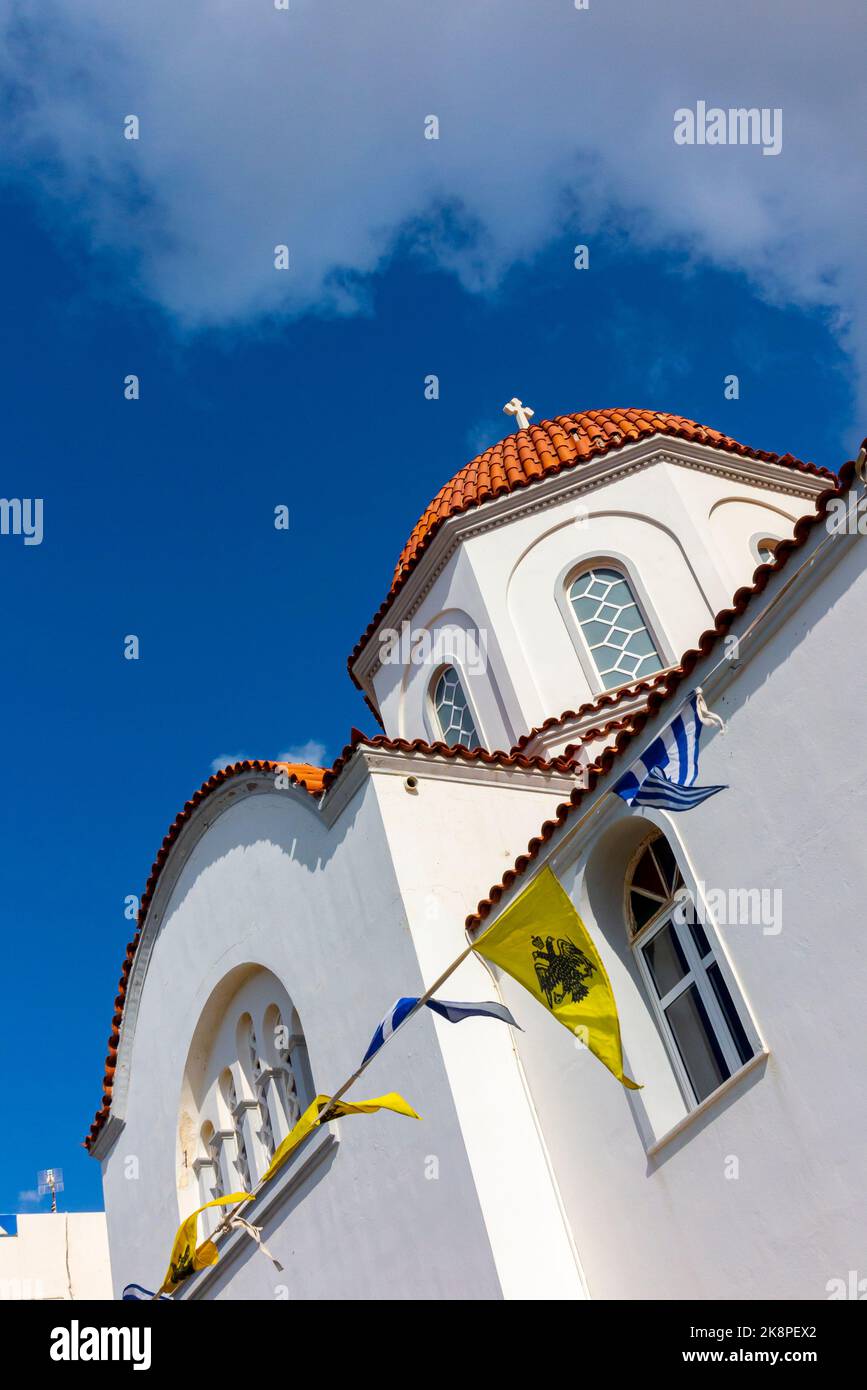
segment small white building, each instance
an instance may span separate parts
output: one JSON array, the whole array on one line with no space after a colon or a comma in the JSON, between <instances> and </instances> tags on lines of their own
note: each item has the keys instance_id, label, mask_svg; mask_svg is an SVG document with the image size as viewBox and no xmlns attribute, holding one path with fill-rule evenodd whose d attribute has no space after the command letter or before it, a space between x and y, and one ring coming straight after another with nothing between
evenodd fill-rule
<instances>
[{"instance_id":1,"label":"small white building","mask_svg":"<svg viewBox=\"0 0 867 1390\"><path fill-rule=\"evenodd\" d=\"M867 957L862 947L867 759L858 719L867 668L860 641L867 601L859 479L755 450L681 418L633 409L573 414L520 429L460 471L435 499L402 552L388 596L350 658L350 671L385 732L354 738L331 770L245 761L210 778L177 816L156 859L117 995L102 1100L86 1143L102 1166L115 1285L160 1283L178 1221L214 1194L257 1189L247 1213L282 1266L279 1272L242 1230L219 1239L220 1262L185 1283L178 1298L823 1298L865 1262L867 1125L860 1100L867 1063ZM422 1011L393 1036L348 1099L400 1091L423 1116L422 1124L389 1114L345 1119L317 1131L267 1184L260 1182L275 1146L317 1091L332 1094L357 1067L377 1023L397 997L420 994L547 864L570 894L605 964L617 998L627 1069L644 1087L629 1093L518 985L471 955L443 987L445 999L503 999L525 1031L478 1018L453 1026ZM729 788L686 814L629 808L610 788L698 685L727 731L705 730L700 781ZM685 886L699 915L693 927L675 920L675 899Z\"/></svg>"},{"instance_id":2,"label":"small white building","mask_svg":"<svg viewBox=\"0 0 867 1390\"><path fill-rule=\"evenodd\" d=\"M106 1220L104 1212L55 1212L17 1215L13 1227L5 1217L0 1232L0 1300L108 1300L113 1297Z\"/></svg>"}]
</instances>

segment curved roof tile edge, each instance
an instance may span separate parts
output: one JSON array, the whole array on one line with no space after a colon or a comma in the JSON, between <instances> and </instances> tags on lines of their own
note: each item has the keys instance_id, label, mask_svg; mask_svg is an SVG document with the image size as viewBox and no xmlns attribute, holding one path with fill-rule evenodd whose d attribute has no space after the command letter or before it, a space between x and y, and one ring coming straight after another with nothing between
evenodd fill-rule
<instances>
[{"instance_id":1,"label":"curved roof tile edge","mask_svg":"<svg viewBox=\"0 0 867 1390\"><path fill-rule=\"evenodd\" d=\"M702 633L697 645L684 653L677 667L668 672L669 680L665 687L651 691L645 706L632 715L629 726L618 733L613 743L602 751L588 774L587 787L573 790L569 800L558 807L554 819L544 821L538 834L529 841L526 852L516 858L514 865L477 905L476 910L465 919L466 930L471 933L477 930L504 896L527 870L548 841L564 826L576 809L595 789L600 779L607 774L637 736L713 648L728 632L735 619L741 616L755 596L763 591L772 575L784 569L791 554L803 547L816 524L826 516L829 503L849 489L856 474L856 464L850 460L841 470L837 486L819 494L815 511L800 517L795 526L793 539L780 542L772 562L759 565L754 572L752 585L739 588L733 597L732 605L716 614L714 626Z\"/></svg>"},{"instance_id":2,"label":"curved roof tile edge","mask_svg":"<svg viewBox=\"0 0 867 1390\"><path fill-rule=\"evenodd\" d=\"M287 771L291 781L312 796L318 796L321 790L321 779L308 774L322 774L324 770L307 765L290 764L267 760L243 760L218 771L203 783L173 820L156 855L140 902L135 933L126 948L119 983L105 1063L106 1071L102 1081L104 1089L101 1108L96 1113L83 1145L89 1150L109 1116L120 1032L128 980L144 923L160 876L173 846L187 822L200 804L230 778L252 772ZM307 781L300 778L295 769L308 771Z\"/></svg>"},{"instance_id":3,"label":"curved roof tile edge","mask_svg":"<svg viewBox=\"0 0 867 1390\"><path fill-rule=\"evenodd\" d=\"M243 760L222 769L206 780L187 802L171 823L153 863L140 904L135 932L125 951L112 1020L103 1080L102 1104L95 1114L84 1144L88 1150L92 1147L110 1114L116 1062L128 980L145 921L160 878L174 846L186 824L200 804L233 777L256 772L287 772L291 783L318 800L332 788L358 746L459 760L464 762L568 775L575 768L572 760L562 755L552 760L505 751L471 750L442 743L430 744L422 740L391 740L385 735L367 736L353 728L351 740L330 769L266 760Z\"/></svg>"},{"instance_id":4,"label":"curved roof tile edge","mask_svg":"<svg viewBox=\"0 0 867 1390\"><path fill-rule=\"evenodd\" d=\"M620 687L610 692L602 692L592 700L579 706L577 710L568 710L557 716L551 716L519 738L513 747L512 752L523 751L536 737L557 727L618 704L628 698L650 691L663 683L671 670L677 668L667 668L651 678Z\"/></svg>"},{"instance_id":5,"label":"curved roof tile edge","mask_svg":"<svg viewBox=\"0 0 867 1390\"><path fill-rule=\"evenodd\" d=\"M347 659L347 670L358 689L362 688L353 668L396 597L446 521L504 495L515 492L606 454L657 435L700 443L739 456L776 464L836 483L836 477L829 469L797 459L790 452L783 455L746 446L706 425L667 413L628 407L585 411L541 421L506 437L463 466L429 504L402 550L389 591ZM499 464L500 481L476 489L478 470L493 461ZM514 466L507 467L499 459L509 445L515 454ZM472 495L465 495L462 479L472 480Z\"/></svg>"}]
</instances>

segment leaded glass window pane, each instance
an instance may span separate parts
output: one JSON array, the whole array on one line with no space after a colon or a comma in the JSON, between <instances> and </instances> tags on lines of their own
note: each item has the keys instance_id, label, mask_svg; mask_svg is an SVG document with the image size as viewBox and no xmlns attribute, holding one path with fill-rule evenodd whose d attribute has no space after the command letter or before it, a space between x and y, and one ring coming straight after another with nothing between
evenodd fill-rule
<instances>
[{"instance_id":1,"label":"leaded glass window pane","mask_svg":"<svg viewBox=\"0 0 867 1390\"><path fill-rule=\"evenodd\" d=\"M627 580L619 571L608 567L596 567L578 577L570 589L570 601L604 685L608 689L645 677L662 669L662 661L638 609L635 597Z\"/></svg>"},{"instance_id":2,"label":"leaded glass window pane","mask_svg":"<svg viewBox=\"0 0 867 1390\"><path fill-rule=\"evenodd\" d=\"M454 667L447 667L439 676L435 685L433 702L442 738L449 746L460 745L468 749L474 749L481 746L471 712L457 672Z\"/></svg>"}]
</instances>

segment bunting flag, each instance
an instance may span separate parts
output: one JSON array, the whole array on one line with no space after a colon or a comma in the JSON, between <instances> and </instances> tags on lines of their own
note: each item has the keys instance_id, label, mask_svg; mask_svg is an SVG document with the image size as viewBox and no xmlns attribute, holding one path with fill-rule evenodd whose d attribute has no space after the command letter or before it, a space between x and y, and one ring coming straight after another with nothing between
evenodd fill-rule
<instances>
[{"instance_id":1,"label":"bunting flag","mask_svg":"<svg viewBox=\"0 0 867 1390\"><path fill-rule=\"evenodd\" d=\"M171 1294L196 1271L217 1264L219 1256L217 1248L212 1240L207 1240L200 1246L196 1246L198 1222L199 1215L208 1208L238 1204L255 1199L249 1192L236 1192L209 1201L190 1214L181 1224L177 1232L171 1254L167 1272L159 1291L160 1294Z\"/></svg>"},{"instance_id":2,"label":"bunting flag","mask_svg":"<svg viewBox=\"0 0 867 1390\"><path fill-rule=\"evenodd\" d=\"M576 1035L627 1089L641 1088L624 1074L619 1020L611 984L591 938L569 898L550 868L544 867L524 892L502 914L494 925L473 943L474 950L513 977L553 1014L556 1019Z\"/></svg>"},{"instance_id":3,"label":"bunting flag","mask_svg":"<svg viewBox=\"0 0 867 1390\"><path fill-rule=\"evenodd\" d=\"M263 1183L268 1181L286 1161L290 1155L320 1123L322 1112L332 1104L331 1096L318 1095L277 1149L262 1179ZM417 1120L421 1118L398 1093L389 1093L363 1102L351 1102L340 1100L335 1103L328 1116L326 1122L353 1114L370 1114L385 1109Z\"/></svg>"},{"instance_id":4,"label":"bunting flag","mask_svg":"<svg viewBox=\"0 0 867 1390\"><path fill-rule=\"evenodd\" d=\"M695 786L699 771L699 750L702 728L705 723L715 723L722 726L722 721L707 710L699 690L691 694L680 712L611 789L629 805L645 805L673 811L682 811L691 809L727 787L721 785Z\"/></svg>"},{"instance_id":5,"label":"bunting flag","mask_svg":"<svg viewBox=\"0 0 867 1390\"><path fill-rule=\"evenodd\" d=\"M428 1008L449 1022L456 1023L471 1017L489 1017L498 1019L515 1027L519 1027L509 1010L503 1004L492 1002L458 1002L429 999L424 1002ZM419 997L402 997L396 1001L378 1026L361 1064L366 1064L378 1051L384 1043L418 1005L420 1001Z\"/></svg>"}]
</instances>

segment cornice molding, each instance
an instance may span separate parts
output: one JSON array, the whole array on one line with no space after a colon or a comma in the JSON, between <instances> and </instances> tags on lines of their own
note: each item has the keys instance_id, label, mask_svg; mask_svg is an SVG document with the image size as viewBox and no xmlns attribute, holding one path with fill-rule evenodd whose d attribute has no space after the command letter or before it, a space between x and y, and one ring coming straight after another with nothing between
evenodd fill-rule
<instances>
[{"instance_id":1,"label":"cornice molding","mask_svg":"<svg viewBox=\"0 0 867 1390\"><path fill-rule=\"evenodd\" d=\"M403 621L412 619L461 544L503 526L516 518L531 516L658 463L667 463L804 500L812 500L829 486L828 480L773 463L732 454L707 446L658 434L530 485L447 518L417 563L412 574L394 598L354 664L354 672L364 692L375 702L372 680L382 666L377 654L376 636L383 627L398 628Z\"/></svg>"},{"instance_id":2,"label":"cornice molding","mask_svg":"<svg viewBox=\"0 0 867 1390\"><path fill-rule=\"evenodd\" d=\"M277 797L294 796L317 815L319 807L306 790L294 784L285 789L277 789L273 783L277 772L251 771L229 780L196 807L172 844L147 911L130 969L119 1030L109 1118L90 1147L91 1155L101 1159L108 1153L124 1125L130 1075L130 1057L142 995L154 947L177 884L196 847L210 828L224 813L250 796L268 794Z\"/></svg>"},{"instance_id":3,"label":"cornice molding","mask_svg":"<svg viewBox=\"0 0 867 1390\"><path fill-rule=\"evenodd\" d=\"M507 786L528 790L568 794L575 785L576 777L570 773L548 772L541 769L494 765L480 761L470 762L417 752L411 753L378 749L360 749L370 774L405 778L410 775L432 781L460 782L465 784Z\"/></svg>"},{"instance_id":4,"label":"cornice molding","mask_svg":"<svg viewBox=\"0 0 867 1390\"><path fill-rule=\"evenodd\" d=\"M646 706L651 690L645 690L639 694L623 700L607 708L596 709L579 717L577 715L560 720L548 728L540 727L522 750L527 756L550 758L561 756L564 749L572 744L581 742L588 731L603 729L607 726L624 723ZM595 744L598 740L594 739L590 743Z\"/></svg>"},{"instance_id":5,"label":"cornice molding","mask_svg":"<svg viewBox=\"0 0 867 1390\"><path fill-rule=\"evenodd\" d=\"M725 659L717 645L695 666L681 692L683 696L699 685L711 705L731 687L762 650L797 613L803 603L858 537L849 533L839 536L836 544L823 545L828 533L821 524L801 552L792 557L793 572L784 571L774 576L761 593L755 595L743 613L734 619L726 636L742 639L748 632L755 632L737 659ZM630 761L662 733L678 709L678 693L665 703L641 732L640 742L621 760L616 761L581 804L581 814L562 823L540 849L528 874L519 873L497 898L495 906L483 922L487 931L546 864L562 879L585 851L585 840L595 837L610 817L626 814L626 809L620 799L608 795ZM654 824L664 824L665 814L652 808L638 808L636 813Z\"/></svg>"},{"instance_id":6,"label":"cornice molding","mask_svg":"<svg viewBox=\"0 0 867 1390\"><path fill-rule=\"evenodd\" d=\"M89 1153L100 1160L107 1156L124 1127L129 1086L132 1050L142 998L153 951L179 881L191 857L204 835L225 812L251 796L266 795L283 798L292 795L330 830L371 774L407 777L411 773L428 779L513 787L522 790L550 791L559 799L570 793L575 781L570 776L517 767L502 767L416 752L377 749L360 745L329 791L317 802L302 788L294 784L284 789L274 787L275 771L250 771L228 781L195 808L170 848L146 914L128 978L119 1033L109 1116L91 1145Z\"/></svg>"}]
</instances>

